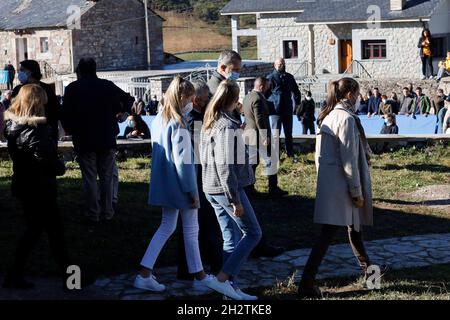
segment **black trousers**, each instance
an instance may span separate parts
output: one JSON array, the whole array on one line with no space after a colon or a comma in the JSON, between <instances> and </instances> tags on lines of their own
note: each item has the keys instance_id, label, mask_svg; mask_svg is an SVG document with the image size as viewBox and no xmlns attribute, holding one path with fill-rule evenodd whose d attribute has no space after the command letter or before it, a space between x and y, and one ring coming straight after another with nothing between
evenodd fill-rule
<instances>
[{"instance_id":1,"label":"black trousers","mask_svg":"<svg viewBox=\"0 0 450 320\"><path fill-rule=\"evenodd\" d=\"M314 281L318 272L320 266L332 241L341 227L332 225L323 225L322 228L321 233L318 240L314 246L311 252L302 276L302 282L309 284ZM348 226L348 237L354 254L358 260L360 265L363 270L366 270L369 265L370 267L370 262L363 242L362 233L355 230L353 226Z\"/></svg>"},{"instance_id":2,"label":"black trousers","mask_svg":"<svg viewBox=\"0 0 450 320\"><path fill-rule=\"evenodd\" d=\"M201 186L201 174L199 174L199 185L200 205L201 207L198 212L199 230L199 245L202 261L205 264L209 264L212 273L215 274L219 273L222 268L223 260L223 244L222 233L214 210L206 198ZM179 218L178 233L178 251L177 255L178 267L178 277L190 279L194 276L189 274L186 258L183 230L180 224L181 222Z\"/></svg>"},{"instance_id":3,"label":"black trousers","mask_svg":"<svg viewBox=\"0 0 450 320\"><path fill-rule=\"evenodd\" d=\"M302 123L303 135L304 135L308 134L308 130L311 135L315 135L315 125L313 120L303 120Z\"/></svg>"},{"instance_id":4,"label":"black trousers","mask_svg":"<svg viewBox=\"0 0 450 320\"><path fill-rule=\"evenodd\" d=\"M423 76L427 77L432 76L434 75L433 62L433 58L430 56L423 56L422 58L421 56L422 66L422 72ZM427 72L427 66L430 73L428 76Z\"/></svg>"},{"instance_id":5,"label":"black trousers","mask_svg":"<svg viewBox=\"0 0 450 320\"><path fill-rule=\"evenodd\" d=\"M24 275L27 262L36 244L44 232L47 234L52 255L59 267L62 275L65 274L67 268L70 264L64 237L64 230L60 213L55 199L50 199L28 199L20 201L24 212L26 224L26 230L19 241L10 275L22 277Z\"/></svg>"},{"instance_id":6,"label":"black trousers","mask_svg":"<svg viewBox=\"0 0 450 320\"><path fill-rule=\"evenodd\" d=\"M13 90L14 88L13 84L13 80L8 80L7 85L7 90Z\"/></svg>"}]
</instances>

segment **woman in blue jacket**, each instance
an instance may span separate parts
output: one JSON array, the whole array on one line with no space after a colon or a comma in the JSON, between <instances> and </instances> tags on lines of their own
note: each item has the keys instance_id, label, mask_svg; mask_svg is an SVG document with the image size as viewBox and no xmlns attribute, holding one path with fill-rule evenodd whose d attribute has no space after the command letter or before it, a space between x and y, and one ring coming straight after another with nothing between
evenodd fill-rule
<instances>
[{"instance_id":1,"label":"woman in blue jacket","mask_svg":"<svg viewBox=\"0 0 450 320\"><path fill-rule=\"evenodd\" d=\"M194 286L207 286L212 277L205 274L200 256L198 241L198 234L199 230L198 221L199 195L197 185L196 169L190 134L183 117L193 109L192 98L195 91L191 83L178 76L173 80L166 93L164 101L163 109L157 116L151 125L152 149L152 159L149 201L150 205L162 207L162 221L160 226L151 241L141 263L142 268L134 283L135 287L145 290L157 292L164 291L166 286L158 283L153 274L153 268L162 249L167 241L176 229L178 217L181 214L182 220L186 255L189 272L195 275Z\"/></svg>"}]
</instances>

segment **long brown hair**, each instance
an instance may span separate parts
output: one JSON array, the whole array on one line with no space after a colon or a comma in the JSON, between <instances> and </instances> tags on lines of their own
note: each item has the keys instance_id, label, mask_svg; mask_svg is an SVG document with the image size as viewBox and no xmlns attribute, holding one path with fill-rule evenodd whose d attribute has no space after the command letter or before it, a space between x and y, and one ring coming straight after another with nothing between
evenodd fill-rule
<instances>
[{"instance_id":1,"label":"long brown hair","mask_svg":"<svg viewBox=\"0 0 450 320\"><path fill-rule=\"evenodd\" d=\"M326 107L320 112L317 123L320 128L322 123L325 118L329 114L334 110L335 106L339 104L341 100L345 99L349 93L356 95L360 88L359 83L355 80L351 78L343 78L339 80L331 82L328 86L327 99Z\"/></svg>"},{"instance_id":2,"label":"long brown hair","mask_svg":"<svg viewBox=\"0 0 450 320\"><path fill-rule=\"evenodd\" d=\"M180 76L176 76L165 93L163 105L162 116L166 122L168 122L173 119L178 123L183 124L182 108L181 101L183 97L192 97L195 92L194 86L188 81L184 79Z\"/></svg>"},{"instance_id":3,"label":"long brown hair","mask_svg":"<svg viewBox=\"0 0 450 320\"><path fill-rule=\"evenodd\" d=\"M45 112L44 105L48 103L48 98L46 93L44 89L40 86L36 84L28 84L23 86L22 86L16 98L14 99L12 104L8 111L18 117L45 117Z\"/></svg>"},{"instance_id":4,"label":"long brown hair","mask_svg":"<svg viewBox=\"0 0 450 320\"><path fill-rule=\"evenodd\" d=\"M220 112L225 110L232 105L238 102L240 91L240 89L236 82L225 80L224 79L219 86L215 94L212 98L207 108L204 118L204 123L203 130L207 131L211 129L220 116Z\"/></svg>"}]
</instances>

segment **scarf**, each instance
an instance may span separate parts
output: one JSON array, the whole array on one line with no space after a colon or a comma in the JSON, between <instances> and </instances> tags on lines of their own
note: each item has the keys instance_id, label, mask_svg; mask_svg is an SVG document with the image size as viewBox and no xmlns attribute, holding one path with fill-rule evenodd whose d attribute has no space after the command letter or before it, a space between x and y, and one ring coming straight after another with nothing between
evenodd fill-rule
<instances>
[{"instance_id":1,"label":"scarf","mask_svg":"<svg viewBox=\"0 0 450 320\"><path fill-rule=\"evenodd\" d=\"M368 164L370 165L370 161L373 154L373 152L371 149L369 144L363 127L360 119L355 113L355 106L351 104L348 100L344 99L340 101L343 106L345 111L349 113L354 119L356 123L358 130L360 134L360 139L365 151L365 156Z\"/></svg>"}]
</instances>

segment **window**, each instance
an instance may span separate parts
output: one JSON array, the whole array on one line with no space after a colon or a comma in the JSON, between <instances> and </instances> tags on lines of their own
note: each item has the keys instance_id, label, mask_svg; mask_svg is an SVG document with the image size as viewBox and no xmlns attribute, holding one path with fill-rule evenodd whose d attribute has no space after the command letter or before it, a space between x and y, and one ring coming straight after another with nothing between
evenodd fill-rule
<instances>
[{"instance_id":1,"label":"window","mask_svg":"<svg viewBox=\"0 0 450 320\"><path fill-rule=\"evenodd\" d=\"M435 37L437 38L433 38L432 42L433 52L434 57L441 58L442 58L446 57L445 38L443 37Z\"/></svg>"},{"instance_id":2,"label":"window","mask_svg":"<svg viewBox=\"0 0 450 320\"><path fill-rule=\"evenodd\" d=\"M363 59L386 59L387 55L386 46L386 40L366 40L362 41L362 55Z\"/></svg>"},{"instance_id":3,"label":"window","mask_svg":"<svg viewBox=\"0 0 450 320\"><path fill-rule=\"evenodd\" d=\"M283 41L283 46L284 58L287 59L294 59L298 58L298 41Z\"/></svg>"},{"instance_id":4,"label":"window","mask_svg":"<svg viewBox=\"0 0 450 320\"><path fill-rule=\"evenodd\" d=\"M49 38L47 37L41 37L40 40L40 52L43 53L48 53L49 51Z\"/></svg>"}]
</instances>

